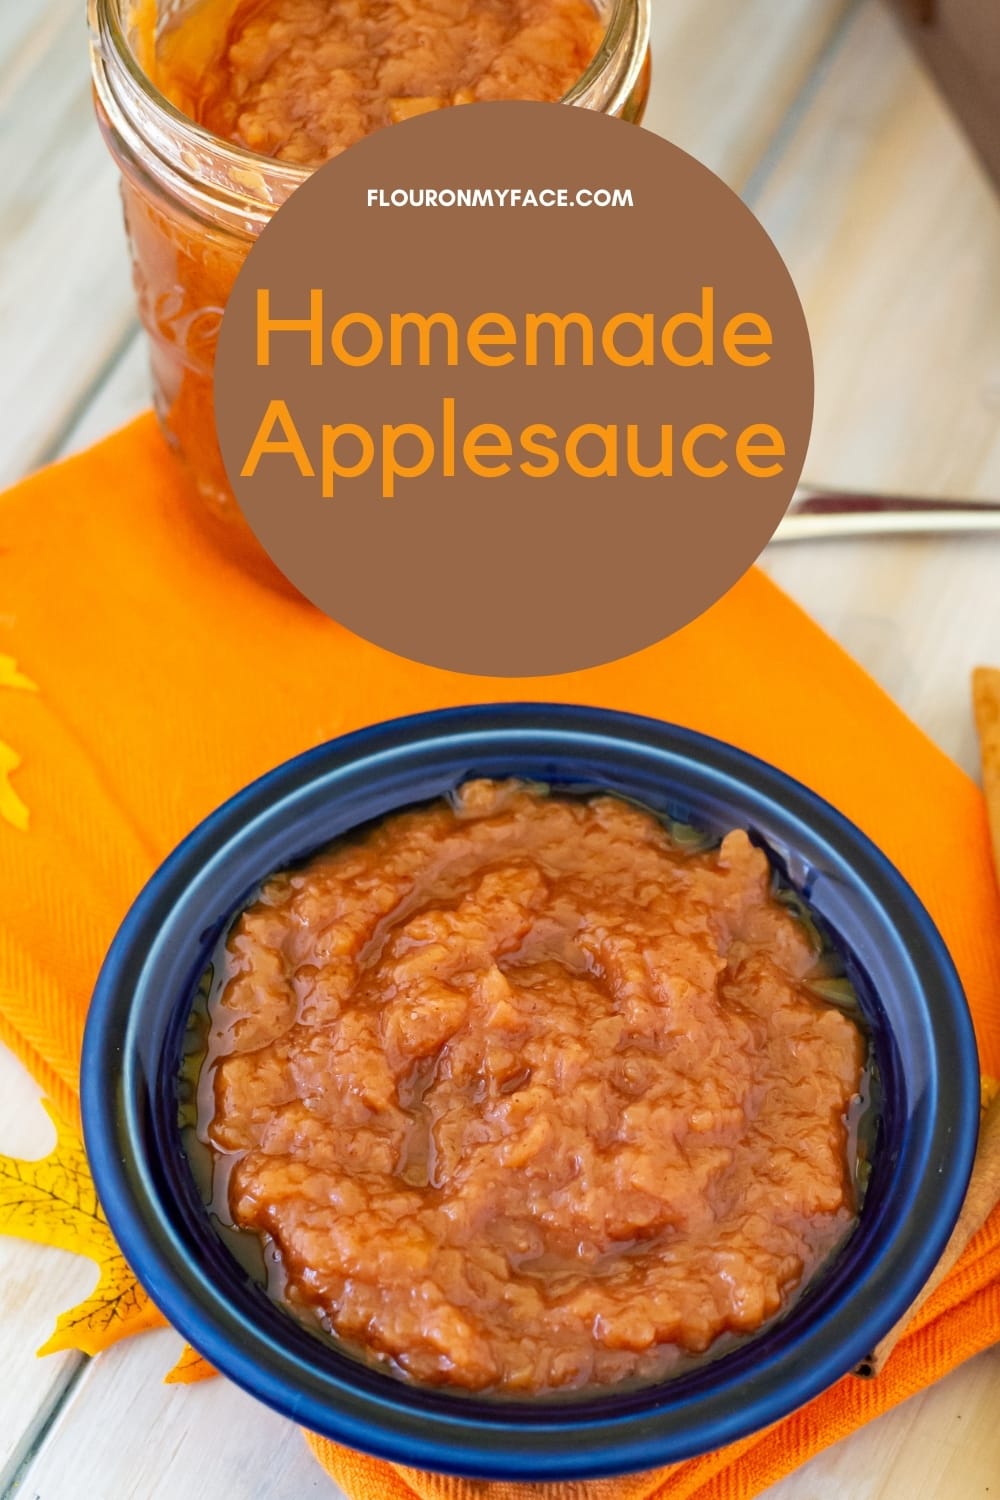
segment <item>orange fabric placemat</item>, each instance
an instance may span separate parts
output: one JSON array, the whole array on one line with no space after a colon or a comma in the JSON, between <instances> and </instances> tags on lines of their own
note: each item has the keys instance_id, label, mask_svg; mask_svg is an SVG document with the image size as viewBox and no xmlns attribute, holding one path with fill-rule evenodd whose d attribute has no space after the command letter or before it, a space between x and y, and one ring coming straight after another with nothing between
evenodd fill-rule
<instances>
[{"instance_id":1,"label":"orange fabric placemat","mask_svg":"<svg viewBox=\"0 0 1000 1500\"><path fill-rule=\"evenodd\" d=\"M798 776L856 821L906 874L936 919L961 972L976 1020L984 1071L1000 1074L1000 911L979 790L824 633L758 572L752 572L709 612L670 640L620 662L568 676L522 680L479 679L414 665L362 642L305 604L260 585L221 559L187 513L183 485L149 416L98 447L26 481L0 500L0 1035L25 1061L65 1115L76 1116L80 1041L92 983L117 925L140 886L179 838L226 796L282 759L334 735L389 716L464 702L522 698L575 701L660 716L729 740ZM920 1389L1000 1336L1000 1212L995 1214L918 1318L882 1375L868 1383L850 1377L768 1433L659 1474L581 1485L530 1487L471 1484L397 1469L312 1438L315 1453L354 1500L506 1500L513 1495L558 1496L565 1500L732 1500L753 1495L823 1447Z\"/></svg>"}]
</instances>

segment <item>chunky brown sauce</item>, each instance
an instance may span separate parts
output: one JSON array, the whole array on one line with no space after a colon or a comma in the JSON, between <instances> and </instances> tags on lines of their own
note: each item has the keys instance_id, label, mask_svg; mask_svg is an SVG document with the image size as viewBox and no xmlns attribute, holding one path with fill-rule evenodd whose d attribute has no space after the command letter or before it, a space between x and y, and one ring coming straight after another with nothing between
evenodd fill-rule
<instances>
[{"instance_id":1,"label":"chunky brown sauce","mask_svg":"<svg viewBox=\"0 0 1000 1500\"><path fill-rule=\"evenodd\" d=\"M562 98L584 73L598 49L604 29L590 0L201 0L161 34L155 50L155 81L177 106L215 134L265 156L303 165L316 165L380 127L441 107L481 100L522 99L552 101Z\"/></svg>"},{"instance_id":2,"label":"chunky brown sauce","mask_svg":"<svg viewBox=\"0 0 1000 1500\"><path fill-rule=\"evenodd\" d=\"M847 1234L857 1214L846 1117L861 1088L866 1047L855 1023L809 988L819 957L808 927L775 898L767 859L737 830L712 851L686 852L654 816L616 798L568 799L517 783L469 782L452 803L410 810L270 881L232 927L210 1003L209 1056L202 1072L200 1133L212 1149L233 1224L262 1236L281 1266L285 1299L346 1341L417 1381L520 1395L660 1377L727 1334L748 1335L778 1311Z\"/></svg>"}]
</instances>

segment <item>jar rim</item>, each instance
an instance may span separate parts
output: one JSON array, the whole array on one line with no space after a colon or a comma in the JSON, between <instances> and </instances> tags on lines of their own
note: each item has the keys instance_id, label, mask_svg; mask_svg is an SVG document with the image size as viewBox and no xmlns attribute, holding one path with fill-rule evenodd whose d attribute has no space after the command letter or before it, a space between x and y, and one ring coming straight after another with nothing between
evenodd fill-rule
<instances>
[{"instance_id":1,"label":"jar rim","mask_svg":"<svg viewBox=\"0 0 1000 1500\"><path fill-rule=\"evenodd\" d=\"M208 150L235 180L248 184L263 177L284 197L304 182L317 167L288 163L235 144L209 131L173 104L144 69L128 39L122 17L127 0L91 0L95 44L105 56L108 43L115 59L145 102L153 107L178 138L180 144L198 151ZM622 48L628 48L628 63L604 111L613 114L623 107L638 83L646 64L651 22L651 0L612 0L610 15L600 45L585 71L558 103L584 107L588 96L618 57Z\"/></svg>"}]
</instances>

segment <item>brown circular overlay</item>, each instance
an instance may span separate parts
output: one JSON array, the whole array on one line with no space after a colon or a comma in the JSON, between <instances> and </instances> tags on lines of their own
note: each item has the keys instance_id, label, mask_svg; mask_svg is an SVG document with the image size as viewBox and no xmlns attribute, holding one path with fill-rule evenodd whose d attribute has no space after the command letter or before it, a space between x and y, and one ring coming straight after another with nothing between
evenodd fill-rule
<instances>
[{"instance_id":1,"label":"brown circular overlay","mask_svg":"<svg viewBox=\"0 0 1000 1500\"><path fill-rule=\"evenodd\" d=\"M304 595L352 631L403 656L440 667L491 675L537 675L586 668L633 652L678 630L712 604L745 572L775 530L800 475L812 417L812 362L804 316L788 271L764 230L733 192L705 167L662 138L617 120L559 104L491 103L445 109L375 133L317 171L278 213L252 250L227 307L216 364L216 412L221 448L238 503L269 555ZM577 199L615 189L631 193L632 205L589 206ZM528 204L499 200L507 188L529 196ZM529 194L556 195L553 206L532 206Z\"/></svg>"}]
</instances>

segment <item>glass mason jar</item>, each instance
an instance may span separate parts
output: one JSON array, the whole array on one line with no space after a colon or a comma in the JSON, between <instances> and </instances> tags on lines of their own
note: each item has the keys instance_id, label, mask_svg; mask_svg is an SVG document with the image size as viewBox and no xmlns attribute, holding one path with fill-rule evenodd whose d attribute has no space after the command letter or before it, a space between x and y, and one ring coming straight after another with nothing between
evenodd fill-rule
<instances>
[{"instance_id":1,"label":"glass mason jar","mask_svg":"<svg viewBox=\"0 0 1000 1500\"><path fill-rule=\"evenodd\" d=\"M183 15L187 0L87 0L98 120L122 176L122 194L140 317L149 339L155 407L164 433L185 467L203 521L229 556L275 583L277 574L244 521L230 489L216 440L213 410L213 368L218 331L229 292L256 236L312 169L263 157L209 133L174 107L147 76L140 62L142 37L150 37L157 22ZM562 102L639 122L648 94L650 0L594 0L607 24L604 39L590 65Z\"/></svg>"}]
</instances>

